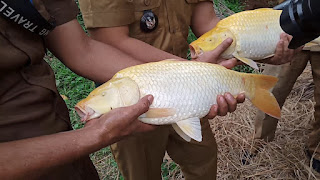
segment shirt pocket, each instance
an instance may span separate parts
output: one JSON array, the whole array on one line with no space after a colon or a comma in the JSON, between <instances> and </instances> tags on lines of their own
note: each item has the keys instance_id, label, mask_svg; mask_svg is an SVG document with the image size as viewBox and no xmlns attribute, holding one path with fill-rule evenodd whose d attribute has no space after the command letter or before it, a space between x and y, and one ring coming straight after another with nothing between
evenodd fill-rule
<instances>
[{"instance_id":1,"label":"shirt pocket","mask_svg":"<svg viewBox=\"0 0 320 180\"><path fill-rule=\"evenodd\" d=\"M135 8L135 12L139 12L139 11L143 12L145 10L151 10L159 7L161 3L161 0L134 0L133 1Z\"/></svg>"}]
</instances>

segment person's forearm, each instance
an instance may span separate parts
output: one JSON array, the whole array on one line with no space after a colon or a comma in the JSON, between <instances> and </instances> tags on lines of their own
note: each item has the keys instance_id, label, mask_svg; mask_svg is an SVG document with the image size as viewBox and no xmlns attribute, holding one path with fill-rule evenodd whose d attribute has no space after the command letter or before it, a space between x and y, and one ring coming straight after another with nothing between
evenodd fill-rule
<instances>
[{"instance_id":1,"label":"person's forearm","mask_svg":"<svg viewBox=\"0 0 320 180\"><path fill-rule=\"evenodd\" d=\"M73 71L78 74L85 77L98 82L105 82L111 78L118 71L127 67L135 65L142 64L143 62L132 57L109 45L93 40L85 34L80 26L76 20L74 20L57 27L45 38L46 44L51 52L56 56L68 67Z\"/></svg>"},{"instance_id":2,"label":"person's forearm","mask_svg":"<svg viewBox=\"0 0 320 180\"><path fill-rule=\"evenodd\" d=\"M56 134L9 142L0 143L0 175L1 179L16 179L28 177L28 179L35 178L46 172L51 168L60 165L72 162L72 161L89 154L102 148L99 144L99 134L89 128L83 128L83 129Z\"/></svg>"},{"instance_id":3,"label":"person's forearm","mask_svg":"<svg viewBox=\"0 0 320 180\"><path fill-rule=\"evenodd\" d=\"M205 33L209 31L216 26L216 25L220 20L216 15L214 10L213 3L211 2L201 2L197 4L193 11L193 13L191 23L191 28L196 37L199 37Z\"/></svg>"},{"instance_id":4,"label":"person's forearm","mask_svg":"<svg viewBox=\"0 0 320 180\"><path fill-rule=\"evenodd\" d=\"M142 60L144 62L153 62L168 59L173 59L186 60L182 58L166 52L157 48L154 47L144 42L134 38L128 37L124 37L126 38L123 38L117 42L107 41L107 42L102 39L96 39L98 40L105 43L109 44L115 47L133 57L136 59ZM94 35L93 38L95 38Z\"/></svg>"}]
</instances>

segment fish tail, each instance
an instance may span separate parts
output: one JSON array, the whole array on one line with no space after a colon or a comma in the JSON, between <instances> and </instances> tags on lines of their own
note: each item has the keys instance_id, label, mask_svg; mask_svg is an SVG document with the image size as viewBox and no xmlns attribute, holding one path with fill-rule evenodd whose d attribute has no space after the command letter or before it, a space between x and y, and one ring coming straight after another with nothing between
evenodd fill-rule
<instances>
[{"instance_id":1,"label":"fish tail","mask_svg":"<svg viewBox=\"0 0 320 180\"><path fill-rule=\"evenodd\" d=\"M281 111L278 103L276 99L272 93L271 94L271 89L275 86L278 80L278 78L273 76L258 74L248 74L246 78L247 79L249 79L251 83L250 82L249 88L250 88L247 92L246 90L246 95L257 108L269 115L278 119L279 119L281 115Z\"/></svg>"}]
</instances>

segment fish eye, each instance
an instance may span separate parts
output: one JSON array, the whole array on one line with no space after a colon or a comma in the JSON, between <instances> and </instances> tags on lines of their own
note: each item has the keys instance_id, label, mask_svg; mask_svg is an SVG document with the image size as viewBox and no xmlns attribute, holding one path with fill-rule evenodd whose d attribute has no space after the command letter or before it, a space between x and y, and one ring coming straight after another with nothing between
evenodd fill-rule
<instances>
[{"instance_id":1,"label":"fish eye","mask_svg":"<svg viewBox=\"0 0 320 180\"><path fill-rule=\"evenodd\" d=\"M111 110L114 110L112 109L114 108L110 107Z\"/></svg>"}]
</instances>

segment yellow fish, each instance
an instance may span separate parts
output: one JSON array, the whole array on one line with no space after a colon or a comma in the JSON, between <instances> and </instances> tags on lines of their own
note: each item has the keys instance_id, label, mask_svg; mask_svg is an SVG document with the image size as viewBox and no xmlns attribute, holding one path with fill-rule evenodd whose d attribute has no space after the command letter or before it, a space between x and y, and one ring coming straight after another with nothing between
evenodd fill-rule
<instances>
[{"instance_id":1,"label":"yellow fish","mask_svg":"<svg viewBox=\"0 0 320 180\"><path fill-rule=\"evenodd\" d=\"M149 111L139 117L139 120L145 123L157 125L171 124L178 134L187 141L193 139L200 142L202 138L200 119L208 114L211 106L216 103L216 96L229 92L234 95L244 92L247 98L257 107L266 113L276 118L280 118L280 108L275 98L269 90L278 82L276 77L266 75L241 73L227 69L223 66L207 63L191 61L183 61L167 60L158 62L139 65L127 68L116 73L113 78L91 92L88 97L78 103L75 108L82 120L86 121L100 116L115 108L133 105L138 102L138 100L146 95L151 94L154 96L154 100L150 107Z\"/></svg>"},{"instance_id":2,"label":"yellow fish","mask_svg":"<svg viewBox=\"0 0 320 180\"><path fill-rule=\"evenodd\" d=\"M303 50L308 50L314 52L320 52L320 37L317 38L312 41L308 43L304 46Z\"/></svg>"},{"instance_id":3,"label":"yellow fish","mask_svg":"<svg viewBox=\"0 0 320 180\"><path fill-rule=\"evenodd\" d=\"M203 53L214 49L226 39L231 38L233 39L233 43L222 55L223 58L230 58L234 57L254 68L258 69L257 64L252 60L261 60L273 56L278 42L280 39L280 35L283 31L280 26L280 20L281 10L275 10L267 8L253 10L240 12L232 15L218 22L216 26L211 30L204 34L195 41L190 44L191 55L194 59Z\"/></svg>"}]
</instances>

